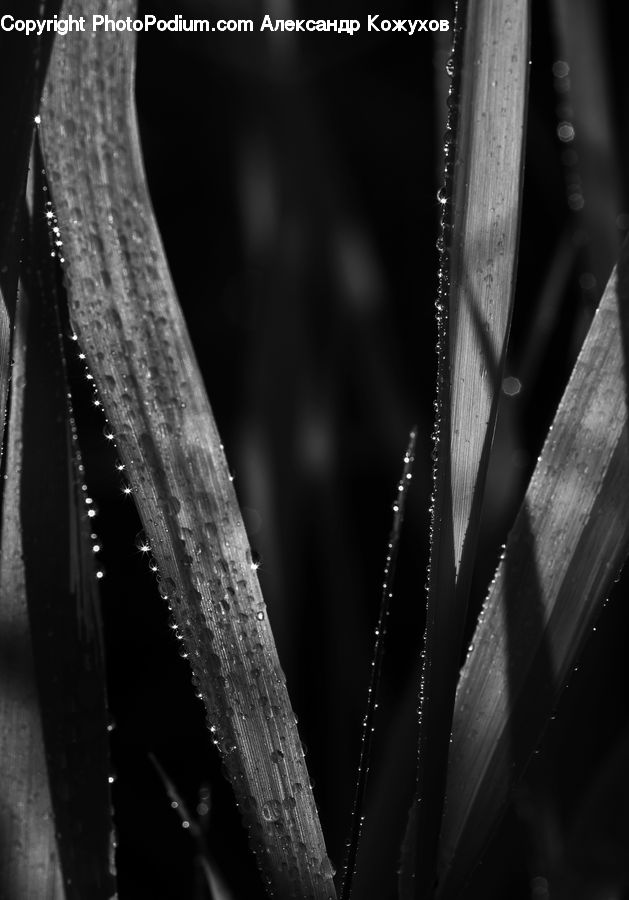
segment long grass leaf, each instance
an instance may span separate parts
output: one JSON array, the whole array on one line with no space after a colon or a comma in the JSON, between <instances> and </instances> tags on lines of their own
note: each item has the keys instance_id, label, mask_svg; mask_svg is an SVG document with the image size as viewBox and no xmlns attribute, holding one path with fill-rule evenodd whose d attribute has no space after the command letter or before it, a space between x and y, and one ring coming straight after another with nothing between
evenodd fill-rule
<instances>
[{"instance_id":1,"label":"long grass leaf","mask_svg":"<svg viewBox=\"0 0 629 900\"><path fill-rule=\"evenodd\" d=\"M111 807L103 637L83 470L73 418L64 358L58 302L56 259L50 258L54 235L41 176L41 158L36 147L32 178L34 201L27 241L23 247L22 281L28 294L31 312L27 332L27 365L24 404L22 477L20 492L23 550L29 619L58 848L67 898L87 896L108 900L115 889L111 859L113 836Z\"/></svg>"},{"instance_id":2,"label":"long grass leaf","mask_svg":"<svg viewBox=\"0 0 629 900\"><path fill-rule=\"evenodd\" d=\"M451 209L446 209L446 255L444 269L449 283L443 286L447 295L451 360L451 451L454 552L459 597L466 595L475 551L485 477L493 433L514 295L521 201L529 52L529 4L520 0L487 0L470 5L465 18L459 89L454 95L457 108L453 170Z\"/></svg>"},{"instance_id":3,"label":"long grass leaf","mask_svg":"<svg viewBox=\"0 0 629 900\"><path fill-rule=\"evenodd\" d=\"M106 705L101 628L79 458L72 426L54 295L54 276L44 210L39 208L22 244L22 283L14 345L15 365L11 407L8 473L3 501L2 556L0 563L3 687L0 702L2 743L0 778L2 784L0 894L10 900L23 896L110 899L116 889L111 870L112 834Z\"/></svg>"},{"instance_id":4,"label":"long grass leaf","mask_svg":"<svg viewBox=\"0 0 629 900\"><path fill-rule=\"evenodd\" d=\"M11 85L11 89L5 89L0 94L0 114L3 124L3 139L0 143L0 257L5 256L8 243L15 234L22 197L25 189L34 120L38 107L52 42L52 32L45 31L40 37L34 35L25 41L23 34L12 33L3 29L0 33L0 74L3 86ZM50 17L59 11L60 0L24 0L20 6L20 14L25 18Z\"/></svg>"},{"instance_id":5,"label":"long grass leaf","mask_svg":"<svg viewBox=\"0 0 629 900\"><path fill-rule=\"evenodd\" d=\"M508 801L509 791L533 752L581 647L629 550L629 522L625 511L629 480L629 453L626 368L629 246L625 242L618 265L609 282L557 412L482 611L457 691L440 862L440 899L458 897Z\"/></svg>"},{"instance_id":6,"label":"long grass leaf","mask_svg":"<svg viewBox=\"0 0 629 900\"><path fill-rule=\"evenodd\" d=\"M141 156L133 97L135 45L132 35L89 32L55 45L41 125L47 167L63 239L71 318L100 392L159 571L160 591L169 604L187 649L199 695L205 700L210 727L241 809L266 882L277 896L334 897L333 871L326 851L295 721L224 453L170 276L149 199ZM77 16L101 12L118 19L134 14L134 3L127 1L89 3L72 0L64 10Z\"/></svg>"},{"instance_id":7,"label":"long grass leaf","mask_svg":"<svg viewBox=\"0 0 629 900\"><path fill-rule=\"evenodd\" d=\"M0 92L0 120L3 124L3 138L0 142L0 454L2 450L9 380L11 332L14 322L18 279L20 230L19 219L26 180L35 117L39 103L53 36L48 33L27 40L21 35L1 30L0 35L0 84L12 86ZM24 0L20 8L21 15L32 19L46 15L51 16L58 11L59 0L48 0L44 4L34 0Z\"/></svg>"},{"instance_id":8,"label":"long grass leaf","mask_svg":"<svg viewBox=\"0 0 629 900\"><path fill-rule=\"evenodd\" d=\"M402 473L393 503L393 521L388 543L379 613L377 622L366 713L363 722L357 784L355 793L347 851L339 900L349 900L351 895L363 822L375 719L378 702L378 693L384 656L387 625L392 597L407 494L412 476L417 431L413 430L410 435Z\"/></svg>"},{"instance_id":9,"label":"long grass leaf","mask_svg":"<svg viewBox=\"0 0 629 900\"><path fill-rule=\"evenodd\" d=\"M12 399L10 412L7 457L7 479L4 491L0 564L0 632L2 636L0 712L0 895L10 900L28 897L48 897L52 900L62 900L64 894L46 766L42 726L29 623L20 503L20 485L22 477L23 422L26 352L27 299L23 297L18 306L13 347L14 358Z\"/></svg>"},{"instance_id":10,"label":"long grass leaf","mask_svg":"<svg viewBox=\"0 0 629 900\"><path fill-rule=\"evenodd\" d=\"M514 1L483 0L474 4L458 4L453 59L455 77L450 98L451 112L446 142L446 178L441 238L442 256L438 310L440 318L440 357L437 405L435 480L425 650L423 665L417 792L403 855L400 888L402 896L426 897L431 891L444 794L451 721L472 568L477 543L482 499L494 428L514 292L522 180L524 129L528 79L529 3Z\"/></svg>"},{"instance_id":11,"label":"long grass leaf","mask_svg":"<svg viewBox=\"0 0 629 900\"><path fill-rule=\"evenodd\" d=\"M53 295L44 291L49 282L43 269L33 270L32 258L39 248L45 265L50 259L47 230L42 214L23 245L23 278L13 345L14 365L6 481L2 509L2 551L0 559L0 663L3 672L0 704L0 895L8 900L25 897L76 898L87 896L109 900L115 889L110 864L112 833L108 779L109 765L101 633L77 453L69 419L68 396Z\"/></svg>"}]
</instances>

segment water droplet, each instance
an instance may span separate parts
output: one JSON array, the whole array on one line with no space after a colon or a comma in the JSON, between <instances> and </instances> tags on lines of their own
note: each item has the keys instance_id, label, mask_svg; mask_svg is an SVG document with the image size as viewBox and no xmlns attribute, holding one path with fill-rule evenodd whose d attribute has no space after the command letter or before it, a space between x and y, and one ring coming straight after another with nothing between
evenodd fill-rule
<instances>
[{"instance_id":1,"label":"water droplet","mask_svg":"<svg viewBox=\"0 0 629 900\"><path fill-rule=\"evenodd\" d=\"M265 820L270 822L280 818L282 811L280 803L275 800L270 800L262 805L262 815Z\"/></svg>"},{"instance_id":2,"label":"water droplet","mask_svg":"<svg viewBox=\"0 0 629 900\"><path fill-rule=\"evenodd\" d=\"M522 384L518 378L512 376L508 376L503 379L502 387L503 393L508 396L516 396L521 392Z\"/></svg>"},{"instance_id":3,"label":"water droplet","mask_svg":"<svg viewBox=\"0 0 629 900\"><path fill-rule=\"evenodd\" d=\"M146 553L150 551L150 546L145 532L142 530L136 535L135 544L136 548L142 553Z\"/></svg>"},{"instance_id":4,"label":"water droplet","mask_svg":"<svg viewBox=\"0 0 629 900\"><path fill-rule=\"evenodd\" d=\"M320 866L320 873L326 877L332 878L337 873L329 858L327 856L322 859Z\"/></svg>"},{"instance_id":5,"label":"water droplet","mask_svg":"<svg viewBox=\"0 0 629 900\"><path fill-rule=\"evenodd\" d=\"M557 127L557 134L560 140L565 143L571 142L575 137L575 130L573 125L567 121L561 121Z\"/></svg>"}]
</instances>

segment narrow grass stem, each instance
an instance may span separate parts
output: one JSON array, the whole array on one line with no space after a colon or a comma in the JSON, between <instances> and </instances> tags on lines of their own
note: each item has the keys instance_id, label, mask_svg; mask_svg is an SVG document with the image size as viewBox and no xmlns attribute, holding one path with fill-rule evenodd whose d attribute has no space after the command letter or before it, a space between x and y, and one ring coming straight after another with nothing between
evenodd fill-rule
<instances>
[{"instance_id":1,"label":"narrow grass stem","mask_svg":"<svg viewBox=\"0 0 629 900\"><path fill-rule=\"evenodd\" d=\"M393 503L393 520L388 542L378 620L376 629L366 713L363 722L357 782L353 806L349 837L339 900L350 900L361 834L373 739L375 717L378 706L378 695L382 665L385 651L387 624L393 592L398 553L405 509L406 500L412 477L416 440L416 428L411 431L404 461L402 475L398 484Z\"/></svg>"}]
</instances>

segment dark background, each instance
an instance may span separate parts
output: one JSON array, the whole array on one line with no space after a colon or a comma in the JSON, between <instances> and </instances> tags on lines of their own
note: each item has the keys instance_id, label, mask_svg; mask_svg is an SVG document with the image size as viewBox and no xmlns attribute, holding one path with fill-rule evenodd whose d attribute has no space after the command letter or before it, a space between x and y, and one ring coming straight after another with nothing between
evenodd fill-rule
<instances>
[{"instance_id":1,"label":"dark background","mask_svg":"<svg viewBox=\"0 0 629 900\"><path fill-rule=\"evenodd\" d=\"M367 12L394 18L453 18L447 2L392 2L383 10L360 3L206 3L140 3L160 17L305 17L360 18L364 25L359 35L157 34L139 38L137 102L148 179L168 258L232 471L253 548L261 555L260 578L308 760L330 855L340 869L348 826L391 505L410 428L418 424L418 448L390 625L368 819L357 899L394 897L395 863L412 787L415 739L412 694L423 630L436 326L437 221L450 35L366 34ZM629 220L623 171L628 119L620 3L590 4L601 36L577 23L558 25L546 3L534 7L530 101L519 275L507 374L521 380L520 393L502 397L470 618L470 629L548 426ZM134 545L139 525L131 499L125 496L79 363L70 372L89 487L101 511L96 521L106 575L101 584L109 673L120 898L203 899L194 847L148 757L153 753L192 810L209 785L208 843L233 897L256 900L262 890L205 722L147 563ZM628 724L626 579L616 587L586 651L473 890L478 897L529 897L543 857L577 829L583 794ZM626 807L611 821L598 808L587 845L605 861L627 834ZM591 59L580 49L570 84L551 67L581 40L590 41ZM607 109L578 106L593 76L604 78ZM610 130L591 145L594 112L602 115ZM562 143L557 129L565 120L575 124L576 139Z\"/></svg>"}]
</instances>

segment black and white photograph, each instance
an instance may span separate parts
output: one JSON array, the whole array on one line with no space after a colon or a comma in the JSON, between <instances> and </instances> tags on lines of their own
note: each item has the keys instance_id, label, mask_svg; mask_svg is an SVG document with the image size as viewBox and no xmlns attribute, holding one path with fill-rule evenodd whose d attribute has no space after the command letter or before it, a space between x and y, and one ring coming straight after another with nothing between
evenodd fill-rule
<instances>
[{"instance_id":1,"label":"black and white photograph","mask_svg":"<svg viewBox=\"0 0 629 900\"><path fill-rule=\"evenodd\" d=\"M621 0L360 0L0 0L0 900L629 900L629 521L629 16Z\"/></svg>"}]
</instances>

